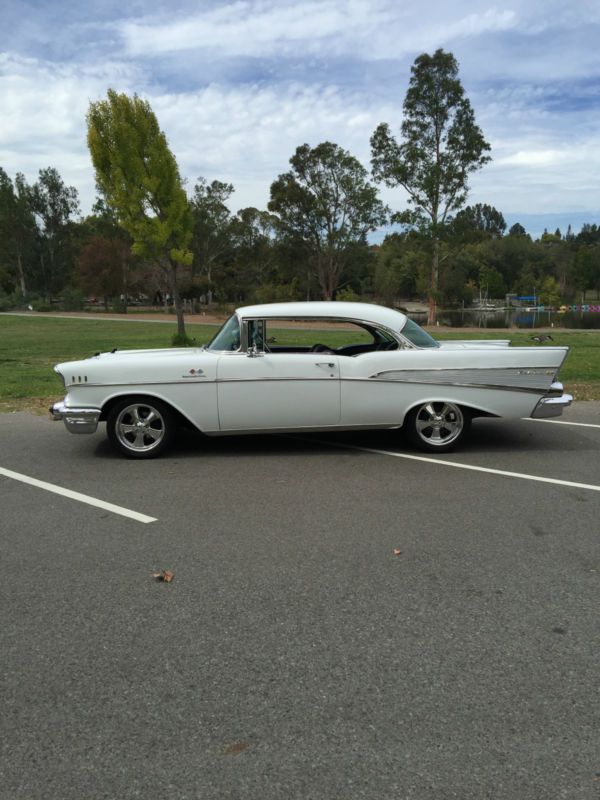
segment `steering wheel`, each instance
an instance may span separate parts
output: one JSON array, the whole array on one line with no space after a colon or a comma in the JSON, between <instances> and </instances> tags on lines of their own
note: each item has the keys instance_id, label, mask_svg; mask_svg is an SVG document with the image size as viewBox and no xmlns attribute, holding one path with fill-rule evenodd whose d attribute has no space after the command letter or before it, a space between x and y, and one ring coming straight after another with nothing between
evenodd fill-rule
<instances>
[{"instance_id":1,"label":"steering wheel","mask_svg":"<svg viewBox=\"0 0 600 800\"><path fill-rule=\"evenodd\" d=\"M327 346L323 344L319 343L315 343L310 349L310 352L320 352L333 353L333 350L332 350Z\"/></svg>"}]
</instances>

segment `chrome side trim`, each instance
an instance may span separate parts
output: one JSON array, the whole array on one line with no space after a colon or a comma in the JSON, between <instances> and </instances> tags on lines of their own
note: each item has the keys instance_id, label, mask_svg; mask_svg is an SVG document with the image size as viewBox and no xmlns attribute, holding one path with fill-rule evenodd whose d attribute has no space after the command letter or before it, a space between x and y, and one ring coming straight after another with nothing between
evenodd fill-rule
<instances>
[{"instance_id":1,"label":"chrome side trim","mask_svg":"<svg viewBox=\"0 0 600 800\"><path fill-rule=\"evenodd\" d=\"M381 371L370 376L370 380L449 385L516 390L525 390L543 392L549 391L552 387L552 379L557 370L553 368L504 367L488 368L467 368L440 368L403 370L399 369Z\"/></svg>"},{"instance_id":2,"label":"chrome side trim","mask_svg":"<svg viewBox=\"0 0 600 800\"><path fill-rule=\"evenodd\" d=\"M235 429L213 430L203 430L203 433L208 436L215 437L246 434L261 434L265 435L276 434L291 434L301 432L305 433L314 432L334 432L358 430L394 430L399 429L403 426L398 423L382 423L378 424L336 425L322 426L305 426L274 428L255 428Z\"/></svg>"},{"instance_id":3,"label":"chrome side trim","mask_svg":"<svg viewBox=\"0 0 600 800\"><path fill-rule=\"evenodd\" d=\"M88 382L84 384L68 384L67 386L72 387L76 386L78 389L92 387L107 387L130 386L153 386L179 384L204 383L202 384L217 382L204 379L189 378L191 379L179 379L167 381L138 381L116 382L102 382L100 383Z\"/></svg>"}]
</instances>

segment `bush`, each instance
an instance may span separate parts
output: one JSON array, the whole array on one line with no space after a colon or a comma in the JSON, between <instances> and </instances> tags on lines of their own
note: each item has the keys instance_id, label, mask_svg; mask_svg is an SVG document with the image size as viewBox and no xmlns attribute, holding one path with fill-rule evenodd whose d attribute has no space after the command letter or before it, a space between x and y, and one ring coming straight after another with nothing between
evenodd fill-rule
<instances>
[{"instance_id":1,"label":"bush","mask_svg":"<svg viewBox=\"0 0 600 800\"><path fill-rule=\"evenodd\" d=\"M182 336L178 333L174 333L171 338L171 345L174 347L197 347L197 342L195 338L191 338L187 336Z\"/></svg>"},{"instance_id":2,"label":"bush","mask_svg":"<svg viewBox=\"0 0 600 800\"><path fill-rule=\"evenodd\" d=\"M8 295L0 292L0 312L8 311L14 309L17 305L14 295Z\"/></svg>"},{"instance_id":3,"label":"bush","mask_svg":"<svg viewBox=\"0 0 600 800\"><path fill-rule=\"evenodd\" d=\"M124 313L125 309L124 302L118 297L116 297L112 300L110 309L112 313Z\"/></svg>"},{"instance_id":4,"label":"bush","mask_svg":"<svg viewBox=\"0 0 600 800\"><path fill-rule=\"evenodd\" d=\"M361 299L359 295L354 292L352 288L347 287L341 289L336 292L336 300L342 302L359 302Z\"/></svg>"},{"instance_id":5,"label":"bush","mask_svg":"<svg viewBox=\"0 0 600 800\"><path fill-rule=\"evenodd\" d=\"M72 288L66 288L62 294L61 309L67 311L80 311L84 309L85 302L85 298L81 290Z\"/></svg>"},{"instance_id":6,"label":"bush","mask_svg":"<svg viewBox=\"0 0 600 800\"><path fill-rule=\"evenodd\" d=\"M30 304L35 312L48 312L56 310L51 304L41 299L33 299Z\"/></svg>"},{"instance_id":7,"label":"bush","mask_svg":"<svg viewBox=\"0 0 600 800\"><path fill-rule=\"evenodd\" d=\"M276 284L268 283L254 290L252 294L252 299L255 303L292 302L301 299L298 283L298 281L295 277L289 284Z\"/></svg>"}]
</instances>

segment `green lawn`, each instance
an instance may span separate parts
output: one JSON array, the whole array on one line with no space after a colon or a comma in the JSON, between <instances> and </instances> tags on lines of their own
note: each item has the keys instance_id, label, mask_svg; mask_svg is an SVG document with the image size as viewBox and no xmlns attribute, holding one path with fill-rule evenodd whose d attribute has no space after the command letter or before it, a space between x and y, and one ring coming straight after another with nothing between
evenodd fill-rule
<instances>
[{"instance_id":1,"label":"green lawn","mask_svg":"<svg viewBox=\"0 0 600 800\"><path fill-rule=\"evenodd\" d=\"M63 389L60 381L51 368L58 362L86 357L98 351L152 347L169 347L175 325L135 321L127 322L92 319L63 319L47 317L24 317L0 315L0 411L16 410L22 408L45 409L50 399L60 399ZM579 399L600 399L600 331L564 331L553 329L553 344L570 346L571 351L560 376L567 388ZM438 339L510 338L515 345L531 344L531 332L447 331L434 333ZM189 335L196 338L199 344L207 342L216 333L215 325L186 325ZM348 341L348 333L330 328L321 337L329 344L336 346ZM314 342L314 332L303 332L295 330L292 337L297 344ZM293 334L288 330L270 330L268 335L275 335L278 343L284 343Z\"/></svg>"}]
</instances>

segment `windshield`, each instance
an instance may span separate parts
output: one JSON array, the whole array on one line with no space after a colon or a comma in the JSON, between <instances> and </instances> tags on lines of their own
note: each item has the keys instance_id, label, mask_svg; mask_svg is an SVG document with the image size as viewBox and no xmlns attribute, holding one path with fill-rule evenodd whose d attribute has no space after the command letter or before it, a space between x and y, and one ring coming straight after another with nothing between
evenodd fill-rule
<instances>
[{"instance_id":1,"label":"windshield","mask_svg":"<svg viewBox=\"0 0 600 800\"><path fill-rule=\"evenodd\" d=\"M235 314L227 320L227 321L209 343L206 349L214 351L236 351L240 349L240 326L238 317Z\"/></svg>"},{"instance_id":2,"label":"windshield","mask_svg":"<svg viewBox=\"0 0 600 800\"><path fill-rule=\"evenodd\" d=\"M401 331L402 335L406 337L411 343L420 348L438 348L439 346L438 342L432 338L429 334L416 323L408 318L405 324Z\"/></svg>"}]
</instances>

